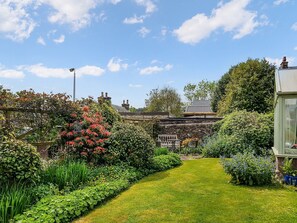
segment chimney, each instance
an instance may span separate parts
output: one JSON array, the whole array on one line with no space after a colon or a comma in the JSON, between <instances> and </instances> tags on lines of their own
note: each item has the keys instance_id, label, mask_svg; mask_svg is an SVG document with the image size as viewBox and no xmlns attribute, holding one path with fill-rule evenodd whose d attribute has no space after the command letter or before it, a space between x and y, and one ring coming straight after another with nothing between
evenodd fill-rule
<instances>
[{"instance_id":1,"label":"chimney","mask_svg":"<svg viewBox=\"0 0 297 223\"><path fill-rule=\"evenodd\" d=\"M129 111L129 107L130 107L128 99L125 104L125 100L123 100L123 102L122 107L123 107L127 110Z\"/></svg>"},{"instance_id":2,"label":"chimney","mask_svg":"<svg viewBox=\"0 0 297 223\"><path fill-rule=\"evenodd\" d=\"M283 69L287 69L288 67L288 63L286 59L286 56L284 56L281 64L280 63L280 68Z\"/></svg>"}]
</instances>

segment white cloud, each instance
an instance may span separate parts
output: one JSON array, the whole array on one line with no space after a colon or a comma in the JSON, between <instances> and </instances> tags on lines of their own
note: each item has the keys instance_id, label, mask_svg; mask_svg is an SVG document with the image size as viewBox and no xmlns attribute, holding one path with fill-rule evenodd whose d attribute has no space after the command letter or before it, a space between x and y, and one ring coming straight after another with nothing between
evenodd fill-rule
<instances>
[{"instance_id":1,"label":"white cloud","mask_svg":"<svg viewBox=\"0 0 297 223\"><path fill-rule=\"evenodd\" d=\"M159 66L151 66L141 69L140 72L141 75L148 75L158 73L165 71L168 71L172 69L173 67L173 65L169 64L167 64L167 65L163 67Z\"/></svg>"},{"instance_id":2,"label":"white cloud","mask_svg":"<svg viewBox=\"0 0 297 223\"><path fill-rule=\"evenodd\" d=\"M45 40L40 36L39 38L38 36L37 43L40 44L44 46L46 45Z\"/></svg>"},{"instance_id":3,"label":"white cloud","mask_svg":"<svg viewBox=\"0 0 297 223\"><path fill-rule=\"evenodd\" d=\"M123 0L110 0L110 2L114 5L115 5L121 2Z\"/></svg>"},{"instance_id":4,"label":"white cloud","mask_svg":"<svg viewBox=\"0 0 297 223\"><path fill-rule=\"evenodd\" d=\"M293 29L291 30L297 31L297 22L293 24L291 28Z\"/></svg>"},{"instance_id":5,"label":"white cloud","mask_svg":"<svg viewBox=\"0 0 297 223\"><path fill-rule=\"evenodd\" d=\"M85 65L87 66L84 66L80 68L78 68L76 74L77 72L78 76L88 75L93 76L99 76L104 75L102 74L106 71L105 70L99 67L95 66Z\"/></svg>"},{"instance_id":6,"label":"white cloud","mask_svg":"<svg viewBox=\"0 0 297 223\"><path fill-rule=\"evenodd\" d=\"M0 66L0 78L10 78L15 79L24 78L25 76L23 72L18 70L8 69L2 69Z\"/></svg>"},{"instance_id":7,"label":"white cloud","mask_svg":"<svg viewBox=\"0 0 297 223\"><path fill-rule=\"evenodd\" d=\"M23 69L39 77L46 78L71 78L73 77L73 73L68 70L70 69L64 68L49 68L45 66L42 64L34 64L36 65L27 66L23 66ZM104 69L101 68L96 66L92 66L86 65L86 66L76 69L76 76L79 77L86 75L96 76L100 76L104 73Z\"/></svg>"},{"instance_id":8,"label":"white cloud","mask_svg":"<svg viewBox=\"0 0 297 223\"><path fill-rule=\"evenodd\" d=\"M198 43L202 40L208 37L215 31L222 28L226 32L230 32L234 33L233 39L239 39L253 32L256 27L263 25L267 25L267 18L262 17L263 21L257 21L257 12L250 11L246 9L251 0L232 0L226 3L221 2L216 9L214 9L209 17L202 13L198 13L190 19L185 21L179 28L173 31L174 35L176 35L179 41L184 43L193 44Z\"/></svg>"},{"instance_id":9,"label":"white cloud","mask_svg":"<svg viewBox=\"0 0 297 223\"><path fill-rule=\"evenodd\" d=\"M102 1L94 0L62 0L64 1L58 0L41 0L41 2L50 6L55 10L49 15L48 19L51 23L66 24L70 24L72 27L74 31L78 30L90 24L92 16L90 12L90 10L95 8Z\"/></svg>"},{"instance_id":10,"label":"white cloud","mask_svg":"<svg viewBox=\"0 0 297 223\"><path fill-rule=\"evenodd\" d=\"M282 62L282 58L277 58L265 57L265 58L268 62L277 66L279 66ZM289 63L289 67L291 63L294 63L295 59L294 57L286 57L286 59Z\"/></svg>"},{"instance_id":11,"label":"white cloud","mask_svg":"<svg viewBox=\"0 0 297 223\"><path fill-rule=\"evenodd\" d=\"M30 35L36 26L36 24L30 16L26 10L30 6L34 5L34 0L4 0L6 1L1 1L0 6L0 33L4 33L4 36L15 41L21 41L30 37Z\"/></svg>"},{"instance_id":12,"label":"white cloud","mask_svg":"<svg viewBox=\"0 0 297 223\"><path fill-rule=\"evenodd\" d=\"M152 31L146 28L147 27L143 27L141 28L137 31L142 38L144 38Z\"/></svg>"},{"instance_id":13,"label":"white cloud","mask_svg":"<svg viewBox=\"0 0 297 223\"><path fill-rule=\"evenodd\" d=\"M145 16L141 16L137 17L135 14L134 16L129 18L125 18L123 21L124 24L132 24L143 23L144 21Z\"/></svg>"},{"instance_id":14,"label":"white cloud","mask_svg":"<svg viewBox=\"0 0 297 223\"><path fill-rule=\"evenodd\" d=\"M108 63L107 66L108 70L111 72L118 72L122 70L122 69L126 69L128 68L128 64L124 63L123 64L121 59L113 58L111 58Z\"/></svg>"},{"instance_id":15,"label":"white cloud","mask_svg":"<svg viewBox=\"0 0 297 223\"><path fill-rule=\"evenodd\" d=\"M156 11L157 9L156 5L152 2L154 1L148 0L135 0L136 4L142 6L144 6L146 9L146 13L152 13Z\"/></svg>"},{"instance_id":16,"label":"white cloud","mask_svg":"<svg viewBox=\"0 0 297 223\"><path fill-rule=\"evenodd\" d=\"M56 43L63 43L65 41L65 37L66 36L62 35L58 38L52 40Z\"/></svg>"},{"instance_id":17,"label":"white cloud","mask_svg":"<svg viewBox=\"0 0 297 223\"><path fill-rule=\"evenodd\" d=\"M132 88L141 88L144 86L140 84L129 84L129 87Z\"/></svg>"},{"instance_id":18,"label":"white cloud","mask_svg":"<svg viewBox=\"0 0 297 223\"><path fill-rule=\"evenodd\" d=\"M288 2L290 0L276 0L272 3L275 5L278 5L283 4Z\"/></svg>"},{"instance_id":19,"label":"white cloud","mask_svg":"<svg viewBox=\"0 0 297 223\"><path fill-rule=\"evenodd\" d=\"M296 50L297 52L297 46L293 48L295 49L293 50Z\"/></svg>"},{"instance_id":20,"label":"white cloud","mask_svg":"<svg viewBox=\"0 0 297 223\"><path fill-rule=\"evenodd\" d=\"M159 61L155 59L151 61L151 64L155 64L160 62Z\"/></svg>"}]
</instances>

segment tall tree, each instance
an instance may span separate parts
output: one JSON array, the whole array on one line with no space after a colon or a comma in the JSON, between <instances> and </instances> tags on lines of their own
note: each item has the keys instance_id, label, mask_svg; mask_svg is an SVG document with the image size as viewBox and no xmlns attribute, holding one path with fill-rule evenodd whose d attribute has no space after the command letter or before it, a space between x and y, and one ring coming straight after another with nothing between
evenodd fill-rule
<instances>
[{"instance_id":1,"label":"tall tree","mask_svg":"<svg viewBox=\"0 0 297 223\"><path fill-rule=\"evenodd\" d=\"M177 92L174 88L166 87L165 87L161 89L157 88L158 89L152 89L148 95L149 98L145 100L146 107L146 111L151 112L168 112L173 115L178 116L180 116L182 112L182 104L180 95Z\"/></svg>"},{"instance_id":2,"label":"tall tree","mask_svg":"<svg viewBox=\"0 0 297 223\"><path fill-rule=\"evenodd\" d=\"M196 84L188 83L184 88L184 94L187 99L191 102L196 99L199 100L210 100L213 96L214 91L216 86L216 82L215 81L211 81L203 80Z\"/></svg>"},{"instance_id":3,"label":"tall tree","mask_svg":"<svg viewBox=\"0 0 297 223\"><path fill-rule=\"evenodd\" d=\"M274 87L275 75L275 66L271 64L263 58L262 60L256 59L249 59L245 62L240 63L229 70L230 79L226 85L225 92L221 100L218 105L218 111L221 115L233 112L233 111L238 110L256 111L260 113L264 113L269 112L273 110Z\"/></svg>"}]
</instances>

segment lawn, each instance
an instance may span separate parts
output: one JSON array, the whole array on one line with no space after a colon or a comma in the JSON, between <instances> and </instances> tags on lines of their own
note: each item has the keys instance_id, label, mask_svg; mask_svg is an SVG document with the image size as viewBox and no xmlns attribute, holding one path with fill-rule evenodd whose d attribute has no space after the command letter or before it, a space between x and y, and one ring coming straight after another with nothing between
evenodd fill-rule
<instances>
[{"instance_id":1,"label":"lawn","mask_svg":"<svg viewBox=\"0 0 297 223\"><path fill-rule=\"evenodd\" d=\"M219 159L200 159L196 160L185 161L182 166L168 171L157 173L145 178L109 202L76 221L76 223L119 222L188 222L199 222L203 223L210 222L216 222L220 223L227 222L254 222L261 223L265 222L274 223L292 223L297 222L297 193L293 190L286 189L279 187L258 187L236 186L228 183L229 177L224 172L219 162Z\"/></svg>"}]
</instances>

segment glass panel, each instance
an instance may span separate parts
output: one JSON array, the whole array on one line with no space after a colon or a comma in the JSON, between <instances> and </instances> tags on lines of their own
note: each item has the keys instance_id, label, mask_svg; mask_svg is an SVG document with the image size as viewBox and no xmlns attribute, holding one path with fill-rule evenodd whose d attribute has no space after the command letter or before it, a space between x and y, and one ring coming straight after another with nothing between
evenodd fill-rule
<instances>
[{"instance_id":1,"label":"glass panel","mask_svg":"<svg viewBox=\"0 0 297 223\"><path fill-rule=\"evenodd\" d=\"M297 155L297 139L296 135L297 119L297 99L285 99L285 126L284 124L285 130L285 153L288 154L296 153Z\"/></svg>"}]
</instances>

